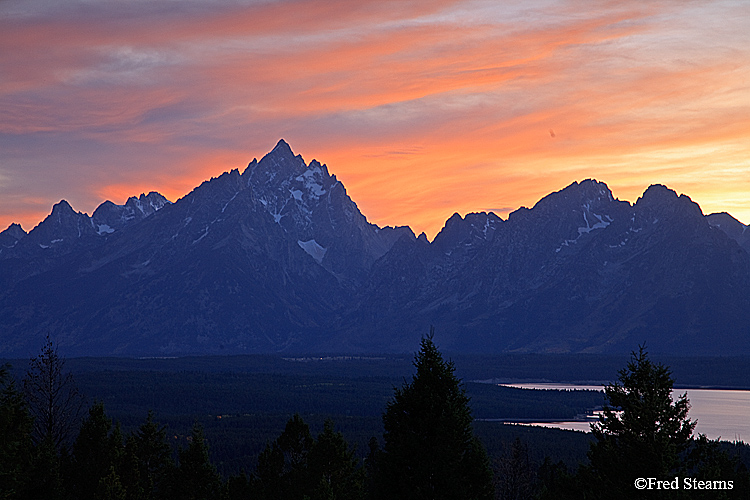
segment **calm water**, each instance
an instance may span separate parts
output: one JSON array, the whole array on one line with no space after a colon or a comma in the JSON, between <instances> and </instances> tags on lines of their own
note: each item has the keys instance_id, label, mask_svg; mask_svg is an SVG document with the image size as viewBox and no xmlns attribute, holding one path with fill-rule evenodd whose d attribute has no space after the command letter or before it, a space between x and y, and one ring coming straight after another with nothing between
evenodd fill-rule
<instances>
[{"instance_id":1,"label":"calm water","mask_svg":"<svg viewBox=\"0 0 750 500\"><path fill-rule=\"evenodd\" d=\"M686 392L691 405L688 418L698 421L694 433L706 434L708 438L730 441L741 441L750 442L750 391L743 390L697 389L678 389L673 392L673 398ZM532 389L593 390L603 390L602 386L581 386L569 384L512 384L511 387ZM552 423L541 423L529 424L551 427L589 431L589 422L554 422Z\"/></svg>"}]
</instances>

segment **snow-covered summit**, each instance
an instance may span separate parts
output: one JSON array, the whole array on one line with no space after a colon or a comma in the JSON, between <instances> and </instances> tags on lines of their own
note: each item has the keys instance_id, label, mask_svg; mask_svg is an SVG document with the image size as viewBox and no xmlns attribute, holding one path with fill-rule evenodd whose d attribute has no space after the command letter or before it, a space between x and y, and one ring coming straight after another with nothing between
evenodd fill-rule
<instances>
[{"instance_id":1,"label":"snow-covered summit","mask_svg":"<svg viewBox=\"0 0 750 500\"><path fill-rule=\"evenodd\" d=\"M369 223L348 195L342 183L329 173L327 166L314 159L307 164L301 155L295 155L288 143L281 138L274 148L259 161L255 158L242 173L242 178L258 204L271 216L271 220L282 228L290 241L296 242L313 259L341 279L347 280L360 275L378 258L388 251L401 233L410 232L407 228L381 228Z\"/></svg>"},{"instance_id":2,"label":"snow-covered summit","mask_svg":"<svg viewBox=\"0 0 750 500\"><path fill-rule=\"evenodd\" d=\"M333 203L332 190L339 184L335 177L329 174L327 167L313 159L308 165L300 155L295 155L288 144L282 138L271 152L264 156L260 161L254 160L248 166L242 176L256 198L273 218L275 222L279 224L289 233L295 235L297 240L307 241L318 238L316 227L325 223L316 214Z\"/></svg>"},{"instance_id":3,"label":"snow-covered summit","mask_svg":"<svg viewBox=\"0 0 750 500\"><path fill-rule=\"evenodd\" d=\"M124 205L118 205L108 200L102 203L94 212L91 218L94 226L99 235L108 234L147 217L171 203L171 202L158 192L151 192L147 195L143 193L138 197L133 196L128 199Z\"/></svg>"}]
</instances>

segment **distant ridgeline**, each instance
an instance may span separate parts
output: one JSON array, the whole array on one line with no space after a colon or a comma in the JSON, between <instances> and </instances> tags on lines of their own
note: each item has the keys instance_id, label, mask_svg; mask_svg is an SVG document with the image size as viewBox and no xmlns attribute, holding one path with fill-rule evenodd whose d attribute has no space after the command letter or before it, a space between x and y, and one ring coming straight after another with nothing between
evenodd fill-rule
<instances>
[{"instance_id":1,"label":"distant ridgeline","mask_svg":"<svg viewBox=\"0 0 750 500\"><path fill-rule=\"evenodd\" d=\"M0 233L0 357L33 355L49 333L66 355L169 356L191 354L282 353L296 354L412 352L431 324L443 350L460 353L541 352L560 353L627 353L645 342L651 352L678 355L750 354L750 231L728 214L703 215L698 205L662 185L650 186L634 204L614 199L606 184L592 180L577 182L540 200L533 208L520 208L504 220L491 213L454 214L432 242L407 227L381 228L368 222L336 177L314 159L308 164L283 141L259 161L253 160L244 171L234 170L205 182L173 204L157 193L133 197L122 207L106 201L91 216L75 212L65 200L55 205L51 214L28 234L17 224Z\"/></svg>"}]
</instances>

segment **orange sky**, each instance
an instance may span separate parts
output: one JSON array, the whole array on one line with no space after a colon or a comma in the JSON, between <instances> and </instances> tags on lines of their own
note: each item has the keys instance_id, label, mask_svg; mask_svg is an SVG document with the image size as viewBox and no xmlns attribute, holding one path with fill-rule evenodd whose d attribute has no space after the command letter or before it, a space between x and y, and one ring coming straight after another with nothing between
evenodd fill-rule
<instances>
[{"instance_id":1,"label":"orange sky","mask_svg":"<svg viewBox=\"0 0 750 500\"><path fill-rule=\"evenodd\" d=\"M750 223L750 3L743 1L456 1L236 1L99 1L6 0L0 4L0 229L16 221L29 231L63 198L89 215L105 198L122 204L128 196L155 190L175 201L203 181L267 153L281 137L308 161L318 159L337 175L369 220L380 225L408 225L432 238L452 213L491 210L503 216L575 181L591 177L607 183L618 198L633 201L652 183L663 183L698 202L705 212L726 211Z\"/></svg>"}]
</instances>

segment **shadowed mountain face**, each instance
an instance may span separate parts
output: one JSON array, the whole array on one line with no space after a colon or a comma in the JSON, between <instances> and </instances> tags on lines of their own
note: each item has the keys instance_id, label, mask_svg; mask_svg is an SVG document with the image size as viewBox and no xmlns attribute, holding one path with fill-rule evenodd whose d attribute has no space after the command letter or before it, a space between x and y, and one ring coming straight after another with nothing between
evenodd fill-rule
<instances>
[{"instance_id":1,"label":"shadowed mountain face","mask_svg":"<svg viewBox=\"0 0 750 500\"><path fill-rule=\"evenodd\" d=\"M441 348L458 352L628 352L645 341L651 351L679 354L750 354L750 260L746 227L727 214L704 215L695 203L663 186L651 186L635 204L615 200L605 184L591 180L575 183L540 200L533 208L514 211L505 222L493 213L455 214L431 243L406 228L380 228L367 222L340 182L315 160L308 164L282 140L265 158L207 181L173 204L157 193L131 198L123 206L105 202L90 216L74 211L65 200L54 206L51 214L27 235L17 224L0 233L0 357L25 356L35 353L49 332L67 355L168 355L194 353L320 352L412 352L430 325L435 325Z\"/></svg>"}]
</instances>

